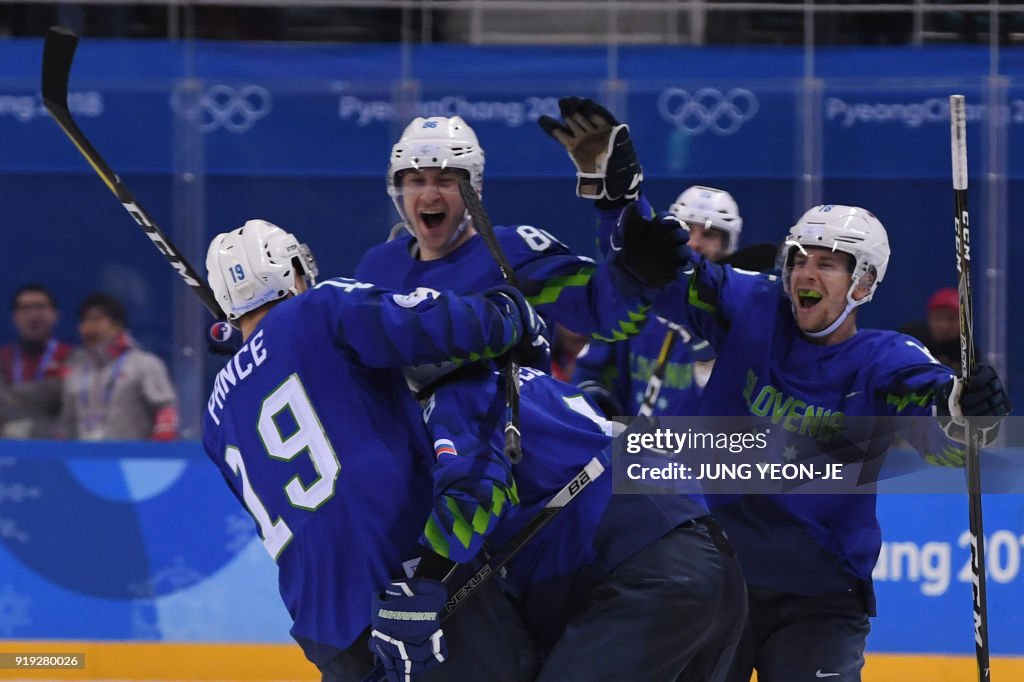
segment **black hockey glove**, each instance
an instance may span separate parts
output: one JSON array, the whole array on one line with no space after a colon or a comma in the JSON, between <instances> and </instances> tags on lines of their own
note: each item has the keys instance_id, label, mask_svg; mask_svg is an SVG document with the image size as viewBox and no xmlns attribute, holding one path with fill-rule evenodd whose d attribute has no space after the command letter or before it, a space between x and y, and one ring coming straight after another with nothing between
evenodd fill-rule
<instances>
[{"instance_id":1,"label":"black hockey glove","mask_svg":"<svg viewBox=\"0 0 1024 682\"><path fill-rule=\"evenodd\" d=\"M520 366L534 367L548 373L551 365L550 344L546 336L547 328L545 323L519 290L507 285L500 285L484 291L481 295L500 308L521 332L518 343L514 347ZM405 367L403 371L407 384L418 399L423 399L442 381L466 376L488 366L487 364L446 361ZM496 358L497 364L504 365L504 358Z\"/></svg>"},{"instance_id":2,"label":"black hockey glove","mask_svg":"<svg viewBox=\"0 0 1024 682\"><path fill-rule=\"evenodd\" d=\"M625 208L611 237L610 246L612 273L622 293L629 295L648 293L654 289L659 289L680 278L684 270L691 262L692 252L688 246L689 231L684 222L667 213L645 218L635 203Z\"/></svg>"},{"instance_id":3,"label":"black hockey glove","mask_svg":"<svg viewBox=\"0 0 1024 682\"><path fill-rule=\"evenodd\" d=\"M588 380L580 383L578 386L600 409L608 420L615 417L624 415L624 411L620 403L614 395L606 386L595 380Z\"/></svg>"},{"instance_id":4,"label":"black hockey glove","mask_svg":"<svg viewBox=\"0 0 1024 682\"><path fill-rule=\"evenodd\" d=\"M1000 379L994 368L988 365L979 364L967 385L957 376L940 390L936 405L938 416L947 418L942 420L943 428L949 438L962 443L966 443L965 426L965 418L970 418L970 422L981 434L980 444L988 445L998 436L1000 420L1011 412L1012 405Z\"/></svg>"},{"instance_id":5,"label":"black hockey glove","mask_svg":"<svg viewBox=\"0 0 1024 682\"><path fill-rule=\"evenodd\" d=\"M577 196L599 201L599 209L620 206L638 197L643 176L627 125L619 123L609 111L593 100L575 97L559 99L562 121L542 115L537 122L545 132L565 147L577 170Z\"/></svg>"},{"instance_id":6,"label":"black hockey glove","mask_svg":"<svg viewBox=\"0 0 1024 682\"><path fill-rule=\"evenodd\" d=\"M530 366L549 373L551 364L550 343L546 337L547 327L544 321L536 312L519 290L509 286L502 285L485 291L483 295L512 314L518 314L522 322L523 335L521 341L515 348L520 366Z\"/></svg>"}]
</instances>

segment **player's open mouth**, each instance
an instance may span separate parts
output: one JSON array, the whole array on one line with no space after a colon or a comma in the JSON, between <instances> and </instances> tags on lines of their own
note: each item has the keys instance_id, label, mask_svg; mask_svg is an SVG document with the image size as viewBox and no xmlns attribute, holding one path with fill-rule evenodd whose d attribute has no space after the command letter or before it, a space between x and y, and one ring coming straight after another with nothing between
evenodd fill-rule
<instances>
[{"instance_id":1,"label":"player's open mouth","mask_svg":"<svg viewBox=\"0 0 1024 682\"><path fill-rule=\"evenodd\" d=\"M811 308L817 304L823 299L823 295L819 292L806 289L799 289L797 293L799 307L805 309Z\"/></svg>"},{"instance_id":2,"label":"player's open mouth","mask_svg":"<svg viewBox=\"0 0 1024 682\"><path fill-rule=\"evenodd\" d=\"M422 222L426 227L431 229L440 226L446 216L446 213L442 211L420 211L419 216Z\"/></svg>"}]
</instances>

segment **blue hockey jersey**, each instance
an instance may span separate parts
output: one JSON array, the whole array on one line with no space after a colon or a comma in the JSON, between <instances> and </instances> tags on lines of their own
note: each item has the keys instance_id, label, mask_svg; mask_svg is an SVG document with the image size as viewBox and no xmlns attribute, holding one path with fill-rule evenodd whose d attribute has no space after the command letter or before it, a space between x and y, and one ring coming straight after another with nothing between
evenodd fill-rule
<instances>
[{"instance_id":1,"label":"blue hockey jersey","mask_svg":"<svg viewBox=\"0 0 1024 682\"><path fill-rule=\"evenodd\" d=\"M709 263L696 255L696 268L689 280L671 284L654 303L656 313L688 326L712 343L718 358L697 413L712 416L746 415L772 419L792 442L798 442L804 426L825 420L840 428L846 417L870 416L887 417L931 415L936 391L952 379L952 371L935 360L915 339L897 332L861 329L847 341L832 345L814 345L800 334L780 279L773 275L757 275ZM871 574L880 549L881 533L875 514L875 495L755 495L709 500L714 513L735 544L749 584L795 594L812 596L861 588L870 614L874 607ZM947 439L936 426L904 434L926 459L963 449ZM883 434L870 448L883 453L892 438Z\"/></svg>"},{"instance_id":2,"label":"blue hockey jersey","mask_svg":"<svg viewBox=\"0 0 1024 682\"><path fill-rule=\"evenodd\" d=\"M698 482L690 485L691 494L612 494L612 474L610 462L611 425L578 389L533 369L523 367L520 411L523 457L517 465L511 465L502 453L505 412L503 375L492 371L442 384L425 405L424 418L434 442L437 461L434 473L436 483L434 519L451 519L450 510L457 505L463 531L442 538L428 527L421 542L438 552L462 560L451 548L476 552L484 538L493 551L501 547L594 457L599 457L607 472L591 484L508 564L508 581L523 600L525 615L533 633L544 647L551 645L595 582L617 565L686 520L708 514ZM493 490L513 490L518 504L491 504Z\"/></svg>"},{"instance_id":3,"label":"blue hockey jersey","mask_svg":"<svg viewBox=\"0 0 1024 682\"><path fill-rule=\"evenodd\" d=\"M576 255L549 233L533 226L522 225L514 227L495 226L495 235L518 279L520 289L543 316L581 334L612 340L622 340L637 332L649 306L642 299L625 297L614 287L607 264L597 265L592 259ZM408 235L376 246L365 254L357 267L356 276L396 290L411 290L419 287L460 292L479 291L502 283L502 276L480 235L474 235L444 258L424 262L414 257L415 239Z\"/></svg>"},{"instance_id":4,"label":"blue hockey jersey","mask_svg":"<svg viewBox=\"0 0 1024 682\"><path fill-rule=\"evenodd\" d=\"M518 340L521 328L484 297L443 295L435 300L392 293L355 280L335 278L273 307L241 348L217 375L204 418L203 439L205 450L254 519L265 548L278 565L280 594L294 622L292 633L311 661L321 665L349 646L370 623L370 594L385 587L391 578L402 574L402 562L418 554L417 540L431 507L430 445L418 407L396 374L376 369L479 355L496 356Z\"/></svg>"},{"instance_id":5,"label":"blue hockey jersey","mask_svg":"<svg viewBox=\"0 0 1024 682\"><path fill-rule=\"evenodd\" d=\"M698 362L712 361L715 355L708 342L697 338L678 325L673 328L657 317L651 316L637 335L627 340L614 343L593 340L577 355L572 383L578 385L586 381L596 381L608 389L622 407L625 415L638 415L652 376L669 335L676 336L669 345L662 383L652 410L651 415L690 415L695 414L702 390Z\"/></svg>"}]
</instances>

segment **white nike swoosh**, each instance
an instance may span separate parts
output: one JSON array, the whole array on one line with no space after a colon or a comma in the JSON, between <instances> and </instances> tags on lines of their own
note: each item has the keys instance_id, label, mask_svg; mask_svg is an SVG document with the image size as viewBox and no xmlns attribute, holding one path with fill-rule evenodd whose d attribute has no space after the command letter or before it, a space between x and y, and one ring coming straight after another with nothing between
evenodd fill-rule
<instances>
[{"instance_id":1,"label":"white nike swoosh","mask_svg":"<svg viewBox=\"0 0 1024 682\"><path fill-rule=\"evenodd\" d=\"M850 398L862 393L864 392L862 391L854 391L849 393L844 396L846 398ZM834 675L838 675L838 673L834 673ZM824 675L827 676L829 675Z\"/></svg>"},{"instance_id":2,"label":"white nike swoosh","mask_svg":"<svg viewBox=\"0 0 1024 682\"><path fill-rule=\"evenodd\" d=\"M820 669L815 672L817 678L826 678L830 677L839 676L841 673L823 673Z\"/></svg>"}]
</instances>

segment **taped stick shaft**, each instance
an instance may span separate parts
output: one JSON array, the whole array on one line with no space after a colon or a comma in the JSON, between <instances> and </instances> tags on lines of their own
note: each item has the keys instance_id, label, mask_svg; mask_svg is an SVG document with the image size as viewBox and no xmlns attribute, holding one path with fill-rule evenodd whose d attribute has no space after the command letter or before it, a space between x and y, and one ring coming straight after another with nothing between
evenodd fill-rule
<instances>
[{"instance_id":1,"label":"taped stick shaft","mask_svg":"<svg viewBox=\"0 0 1024 682\"><path fill-rule=\"evenodd\" d=\"M506 283L518 289L518 281L516 275L496 238L492 224L477 193L468 180L462 179L459 183L459 190L474 225L497 264ZM517 354L514 349L510 354L506 366L505 376L506 392L506 408L508 415L504 432L505 443L504 450L506 455L512 463L518 463L522 458L521 435L519 427L519 404L520 400L519 373L519 363Z\"/></svg>"},{"instance_id":2,"label":"taped stick shaft","mask_svg":"<svg viewBox=\"0 0 1024 682\"><path fill-rule=\"evenodd\" d=\"M962 380L967 384L974 371L976 362L973 335L973 301L971 285L971 254L970 223L967 199L966 105L964 95L952 95L950 100L952 175L954 194L954 221L958 278L958 303L960 323L961 367ZM972 561L973 625L979 682L990 682L990 649L988 632L985 545L981 484L979 433L968 420L966 424L966 468L969 502L969 527L971 538Z\"/></svg>"}]
</instances>

